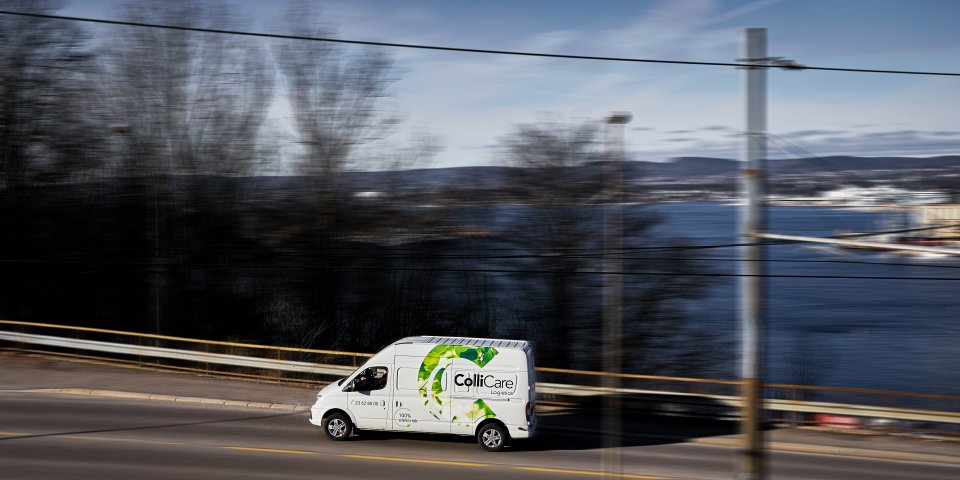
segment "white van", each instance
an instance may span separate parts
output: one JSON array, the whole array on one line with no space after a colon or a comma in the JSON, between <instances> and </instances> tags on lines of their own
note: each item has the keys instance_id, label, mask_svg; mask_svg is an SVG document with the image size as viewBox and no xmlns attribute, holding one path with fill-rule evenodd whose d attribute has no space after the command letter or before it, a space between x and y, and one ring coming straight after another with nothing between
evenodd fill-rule
<instances>
[{"instance_id":1,"label":"white van","mask_svg":"<svg viewBox=\"0 0 960 480\"><path fill-rule=\"evenodd\" d=\"M535 402L535 373L532 347L525 341L451 337L418 336L401 339L380 351L350 376L328 385L319 392L310 414L310 422L321 427L332 440L344 440L356 429L472 435L486 451L500 451L513 439L530 437L536 429Z\"/></svg>"}]
</instances>

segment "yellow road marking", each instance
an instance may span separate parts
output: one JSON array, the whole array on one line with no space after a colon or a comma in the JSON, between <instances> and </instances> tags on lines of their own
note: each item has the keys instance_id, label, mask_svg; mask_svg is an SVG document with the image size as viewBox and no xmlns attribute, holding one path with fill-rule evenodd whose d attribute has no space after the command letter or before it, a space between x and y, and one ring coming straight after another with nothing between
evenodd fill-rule
<instances>
[{"instance_id":1,"label":"yellow road marking","mask_svg":"<svg viewBox=\"0 0 960 480\"><path fill-rule=\"evenodd\" d=\"M573 470L533 467L513 467L518 470L531 471L554 473L573 474L595 476L602 476L606 475L615 478L646 479L661 479L664 477L641 475L629 474L625 473L621 474L615 473L608 473L596 471Z\"/></svg>"},{"instance_id":2,"label":"yellow road marking","mask_svg":"<svg viewBox=\"0 0 960 480\"><path fill-rule=\"evenodd\" d=\"M342 457L351 458L373 460L387 461L434 464L445 465L465 466L472 467L486 467L490 465L486 464L454 461L431 460L408 458L394 457L372 456L343 454Z\"/></svg>"},{"instance_id":3,"label":"yellow road marking","mask_svg":"<svg viewBox=\"0 0 960 480\"><path fill-rule=\"evenodd\" d=\"M7 436L19 436L28 435L27 433L15 432L0 432L0 435Z\"/></svg>"},{"instance_id":4,"label":"yellow road marking","mask_svg":"<svg viewBox=\"0 0 960 480\"><path fill-rule=\"evenodd\" d=\"M278 453L297 454L304 455L313 455L318 454L318 452L308 451L295 450L277 449L263 448L247 447L231 446L221 447L234 450L253 451L265 452Z\"/></svg>"}]
</instances>

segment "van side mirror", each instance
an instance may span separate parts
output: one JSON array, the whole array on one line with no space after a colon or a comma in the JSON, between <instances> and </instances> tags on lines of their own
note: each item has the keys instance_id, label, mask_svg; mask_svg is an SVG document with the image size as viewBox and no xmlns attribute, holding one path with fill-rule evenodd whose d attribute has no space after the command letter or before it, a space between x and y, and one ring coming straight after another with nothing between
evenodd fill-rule
<instances>
[{"instance_id":1,"label":"van side mirror","mask_svg":"<svg viewBox=\"0 0 960 480\"><path fill-rule=\"evenodd\" d=\"M342 390L344 392L351 392L355 391L355 382L352 381L346 385Z\"/></svg>"}]
</instances>

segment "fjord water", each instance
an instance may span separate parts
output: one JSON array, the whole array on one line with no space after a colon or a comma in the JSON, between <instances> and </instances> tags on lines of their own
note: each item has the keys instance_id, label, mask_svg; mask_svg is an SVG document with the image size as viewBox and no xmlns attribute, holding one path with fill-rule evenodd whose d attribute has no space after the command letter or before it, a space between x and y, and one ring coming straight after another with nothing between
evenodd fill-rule
<instances>
[{"instance_id":1,"label":"fjord water","mask_svg":"<svg viewBox=\"0 0 960 480\"><path fill-rule=\"evenodd\" d=\"M768 246L768 274L833 277L922 277L926 280L846 278L770 278L767 293L766 364L768 381L775 382L856 387L960 395L960 259L920 259L866 251L845 251L808 244ZM737 208L714 203L673 203L650 207L664 215L658 233L681 237L696 245L719 245L737 243ZM863 232L882 228L885 214L824 207L771 207L768 212L769 232L817 236L835 235L840 230ZM716 331L727 332L733 342L738 340L739 329L737 277L717 277L706 298L688 302L687 312ZM738 273L738 248L720 248L695 251L694 255L708 259L719 273L734 274Z\"/></svg>"}]
</instances>

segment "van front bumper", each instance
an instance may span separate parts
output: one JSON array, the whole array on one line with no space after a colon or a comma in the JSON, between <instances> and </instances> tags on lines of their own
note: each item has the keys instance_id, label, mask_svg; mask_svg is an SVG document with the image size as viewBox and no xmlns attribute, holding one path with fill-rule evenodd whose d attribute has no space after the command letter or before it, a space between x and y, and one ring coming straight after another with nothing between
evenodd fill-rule
<instances>
[{"instance_id":1,"label":"van front bumper","mask_svg":"<svg viewBox=\"0 0 960 480\"><path fill-rule=\"evenodd\" d=\"M322 426L322 411L315 406L313 406L310 411L309 422L314 425L318 426Z\"/></svg>"}]
</instances>

